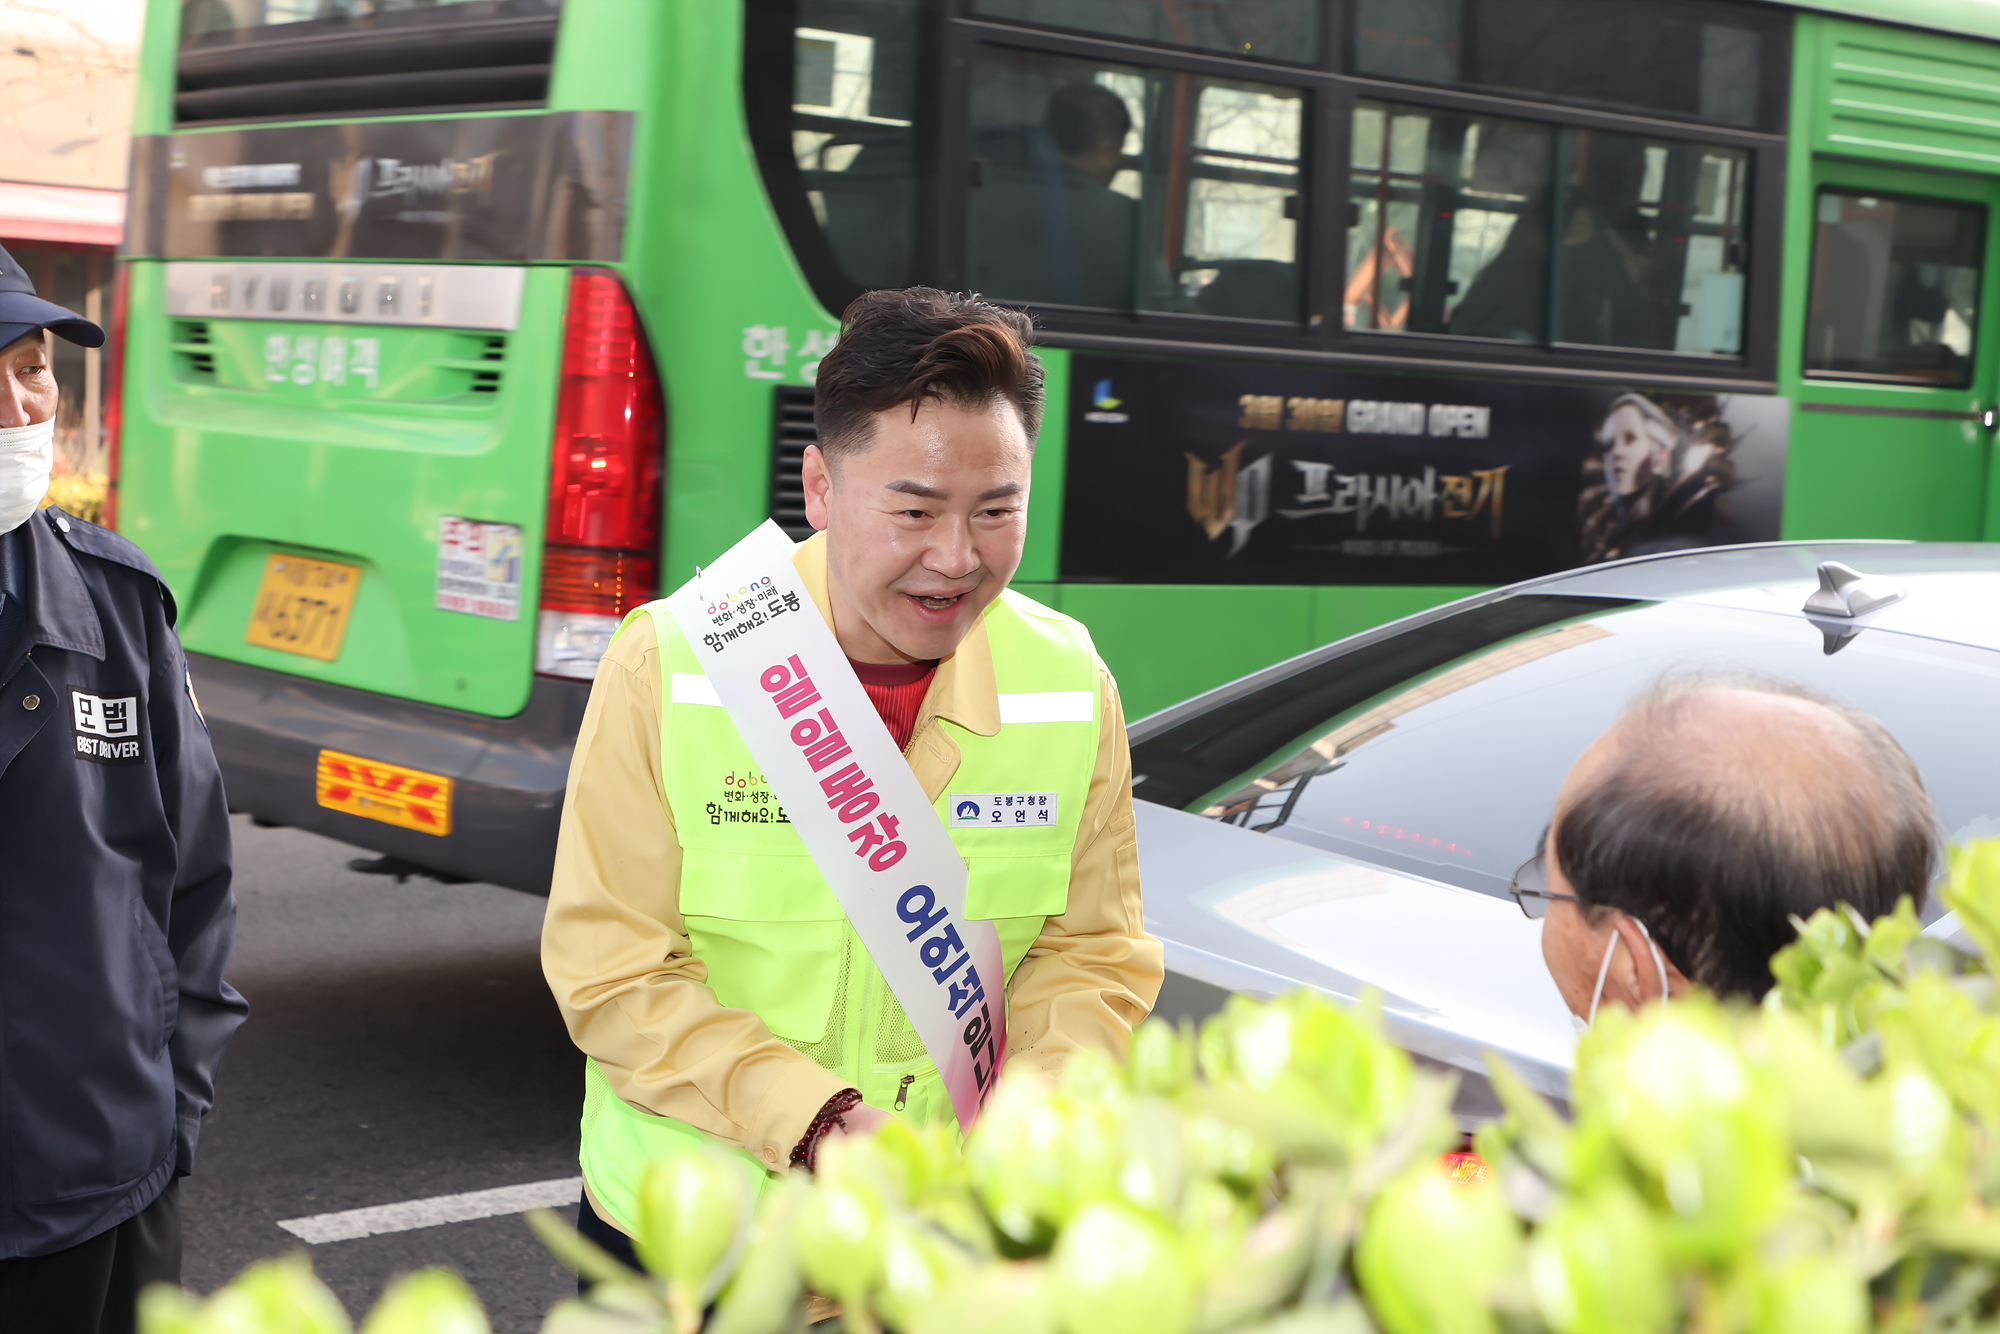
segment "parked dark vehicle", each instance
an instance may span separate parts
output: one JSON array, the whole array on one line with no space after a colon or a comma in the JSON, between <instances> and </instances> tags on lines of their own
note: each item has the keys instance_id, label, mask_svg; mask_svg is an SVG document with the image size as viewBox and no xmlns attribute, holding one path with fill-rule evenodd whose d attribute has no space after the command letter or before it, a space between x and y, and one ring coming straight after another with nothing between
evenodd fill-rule
<instances>
[{"instance_id":1,"label":"parked dark vehicle","mask_svg":"<svg viewBox=\"0 0 2000 1334\"><path fill-rule=\"evenodd\" d=\"M1643 687L1673 668L1744 669L1788 678L1877 715L1915 759L1951 840L2000 834L2000 545L1811 542L1708 549L1596 566L1477 595L1293 658L1136 722L1131 731L1148 928L1166 943L1170 992L1215 994L1188 982L1267 995L1302 984L1351 1000L1376 987L1392 1034L1417 1055L1468 1072L1459 1113L1470 1122L1489 1106L1484 1052L1498 1051L1544 1093L1565 1097L1576 1029L1541 961L1538 930L1506 892L1515 869L1533 853L1567 769ZM1830 561L1867 575L1857 615L1840 615L1837 595L1806 607ZM1932 934L1953 935L1957 925L1935 900L1924 910Z\"/></svg>"}]
</instances>

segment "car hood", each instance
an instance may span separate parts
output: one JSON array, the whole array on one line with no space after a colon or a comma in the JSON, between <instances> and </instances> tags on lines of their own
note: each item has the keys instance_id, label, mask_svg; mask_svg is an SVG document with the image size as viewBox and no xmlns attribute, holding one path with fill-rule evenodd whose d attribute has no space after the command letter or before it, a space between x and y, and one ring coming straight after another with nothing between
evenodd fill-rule
<instances>
[{"instance_id":1,"label":"car hood","mask_svg":"<svg viewBox=\"0 0 2000 1334\"><path fill-rule=\"evenodd\" d=\"M1138 799L1134 802L1148 931L1162 941L1169 970L1226 989L1270 996L1304 985L1350 1004L1377 990L1389 1036L1418 1056L1466 1072L1460 1115L1475 1121L1493 1110L1484 1075L1488 1051L1505 1058L1532 1088L1566 1102L1576 1042L1575 1024L1542 962L1539 927L1512 902L1392 871Z\"/></svg>"}]
</instances>

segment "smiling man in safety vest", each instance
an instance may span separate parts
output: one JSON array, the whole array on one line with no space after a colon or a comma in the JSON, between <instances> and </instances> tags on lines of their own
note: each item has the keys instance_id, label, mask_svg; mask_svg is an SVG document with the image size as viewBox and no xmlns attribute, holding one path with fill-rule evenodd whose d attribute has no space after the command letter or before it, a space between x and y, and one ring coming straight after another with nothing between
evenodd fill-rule
<instances>
[{"instance_id":1,"label":"smiling man in safety vest","mask_svg":"<svg viewBox=\"0 0 2000 1334\"><path fill-rule=\"evenodd\" d=\"M805 452L806 513L819 533L793 550L772 528L752 535L672 597L633 614L603 660L575 749L543 942L544 970L586 1064L581 1228L624 1254L646 1164L707 1142L742 1149L746 1168L810 1167L823 1136L868 1129L891 1117L970 1120L1002 1062L1050 1070L1081 1045L1121 1052L1163 982L1161 947L1143 932L1128 745L1116 688L1080 624L1006 589L1022 557L1043 381L1026 317L975 299L919 288L860 297L817 375L815 417L820 443Z\"/></svg>"}]
</instances>

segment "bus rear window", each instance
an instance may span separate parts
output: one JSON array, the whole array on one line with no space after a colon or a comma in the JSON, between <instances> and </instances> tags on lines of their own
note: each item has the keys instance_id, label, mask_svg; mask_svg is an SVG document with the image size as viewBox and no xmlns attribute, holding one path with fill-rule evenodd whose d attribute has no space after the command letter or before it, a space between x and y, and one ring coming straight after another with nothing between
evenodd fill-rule
<instances>
[{"instance_id":1,"label":"bus rear window","mask_svg":"<svg viewBox=\"0 0 2000 1334\"><path fill-rule=\"evenodd\" d=\"M191 124L441 109L490 110L544 106L561 0L184 0L176 96L176 123Z\"/></svg>"}]
</instances>

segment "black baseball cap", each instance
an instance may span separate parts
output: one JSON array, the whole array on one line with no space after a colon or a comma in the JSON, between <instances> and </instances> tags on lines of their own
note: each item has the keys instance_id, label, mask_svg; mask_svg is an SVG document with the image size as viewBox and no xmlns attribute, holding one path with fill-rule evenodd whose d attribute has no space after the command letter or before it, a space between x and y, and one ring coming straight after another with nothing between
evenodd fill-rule
<instances>
[{"instance_id":1,"label":"black baseball cap","mask_svg":"<svg viewBox=\"0 0 2000 1334\"><path fill-rule=\"evenodd\" d=\"M106 341L105 332L99 325L36 295L33 284L24 269L4 248L0 248L0 347L4 347L40 328L46 328L74 344L88 348L101 347Z\"/></svg>"}]
</instances>

